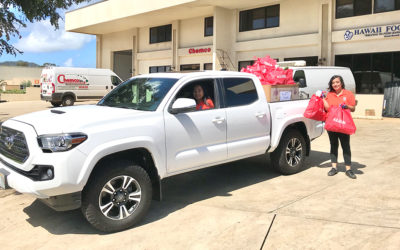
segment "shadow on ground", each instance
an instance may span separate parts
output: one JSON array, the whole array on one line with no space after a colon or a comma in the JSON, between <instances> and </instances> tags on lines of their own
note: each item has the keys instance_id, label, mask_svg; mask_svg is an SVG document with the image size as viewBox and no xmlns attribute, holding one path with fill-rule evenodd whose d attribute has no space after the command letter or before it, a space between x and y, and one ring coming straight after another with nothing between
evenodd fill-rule
<instances>
[{"instance_id":1,"label":"shadow on ground","mask_svg":"<svg viewBox=\"0 0 400 250\"><path fill-rule=\"evenodd\" d=\"M161 219L167 216L171 213L181 209L190 204L214 197L221 196L231 196L231 192L242 188L272 179L281 175L272 170L270 160L268 156L259 156L226 164L182 174L168 178L163 181L163 201L153 201L149 212L146 217L137 227L145 225ZM42 227L52 234L62 235L63 234L101 234L91 227L79 210L64 212L56 212L37 200L23 210L29 217L28 222L35 227ZM303 172L312 167L329 168L330 164L326 163L329 159L329 154L323 152L313 151L306 162L306 167ZM354 164L355 168L362 168L366 165Z\"/></svg>"},{"instance_id":2,"label":"shadow on ground","mask_svg":"<svg viewBox=\"0 0 400 250\"><path fill-rule=\"evenodd\" d=\"M330 155L329 153L316 151L311 151L310 155L307 159L306 169L305 170L311 167L328 168L326 169L331 168ZM361 175L365 173L361 170L367 167L368 166L358 162L352 162L352 168L353 172L357 175ZM345 172L345 166L343 162L339 162L337 168L339 172Z\"/></svg>"}]
</instances>

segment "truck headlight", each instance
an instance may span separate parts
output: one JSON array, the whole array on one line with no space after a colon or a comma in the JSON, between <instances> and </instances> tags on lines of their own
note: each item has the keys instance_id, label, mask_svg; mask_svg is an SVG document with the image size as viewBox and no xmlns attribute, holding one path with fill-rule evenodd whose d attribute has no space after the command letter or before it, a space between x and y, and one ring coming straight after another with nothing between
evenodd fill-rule
<instances>
[{"instance_id":1,"label":"truck headlight","mask_svg":"<svg viewBox=\"0 0 400 250\"><path fill-rule=\"evenodd\" d=\"M70 133L68 134L60 134L46 135L42 135L38 137L38 141L39 145L42 149L44 151L58 152L67 151L77 146L83 142L87 139L87 135L86 135L82 133Z\"/></svg>"}]
</instances>

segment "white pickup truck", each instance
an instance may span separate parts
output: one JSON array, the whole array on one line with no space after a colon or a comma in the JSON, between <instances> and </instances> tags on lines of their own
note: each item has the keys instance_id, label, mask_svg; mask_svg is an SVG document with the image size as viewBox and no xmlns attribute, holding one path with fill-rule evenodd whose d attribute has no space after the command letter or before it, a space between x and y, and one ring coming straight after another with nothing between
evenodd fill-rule
<instances>
[{"instance_id":1,"label":"white pickup truck","mask_svg":"<svg viewBox=\"0 0 400 250\"><path fill-rule=\"evenodd\" d=\"M136 76L123 83L106 96L96 105L56 108L15 117L6 121L1 125L0 138L0 187L13 188L19 192L32 194L54 209L60 211L81 208L85 217L96 228L102 231L113 232L130 227L143 218L149 207L152 199L161 199L161 183L164 178L202 168L263 154L271 153L272 166L285 175L300 171L310 150L310 141L323 134L323 124L302 117L309 100L268 103L261 84L255 76L247 73L210 71L193 73L164 73ZM194 85L200 85L216 106L212 109L196 111L196 104L192 96Z\"/></svg>"}]
</instances>

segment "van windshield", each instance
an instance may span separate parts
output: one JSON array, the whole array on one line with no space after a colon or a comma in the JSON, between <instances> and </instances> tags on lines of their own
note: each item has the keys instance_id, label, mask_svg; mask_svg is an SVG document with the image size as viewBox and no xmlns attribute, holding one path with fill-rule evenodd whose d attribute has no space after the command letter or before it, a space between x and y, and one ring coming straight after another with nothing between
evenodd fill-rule
<instances>
[{"instance_id":1,"label":"van windshield","mask_svg":"<svg viewBox=\"0 0 400 250\"><path fill-rule=\"evenodd\" d=\"M155 111L165 96L172 86L176 83L178 79L168 78L133 78L121 84L111 92L102 99L97 105L113 107L120 108L126 108L147 111Z\"/></svg>"}]
</instances>

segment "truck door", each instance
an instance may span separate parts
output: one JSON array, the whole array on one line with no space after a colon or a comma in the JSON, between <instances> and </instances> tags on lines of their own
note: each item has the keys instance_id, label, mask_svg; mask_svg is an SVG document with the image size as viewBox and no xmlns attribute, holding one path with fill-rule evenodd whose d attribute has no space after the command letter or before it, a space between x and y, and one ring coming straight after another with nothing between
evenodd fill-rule
<instances>
[{"instance_id":1,"label":"truck door","mask_svg":"<svg viewBox=\"0 0 400 250\"><path fill-rule=\"evenodd\" d=\"M187 83L179 90L164 112L166 137L167 167L169 173L182 171L187 169L204 167L224 161L227 157L226 136L226 129L227 131L225 110L220 108L217 85L215 79L205 78L195 80ZM204 89L205 95L211 99L215 106L214 108L195 111L191 111L177 114L171 114L168 109L177 98L193 98L193 90L196 85L200 85Z\"/></svg>"},{"instance_id":2,"label":"truck door","mask_svg":"<svg viewBox=\"0 0 400 250\"><path fill-rule=\"evenodd\" d=\"M271 124L268 105L264 99L261 100L258 96L257 90L253 81L251 78L222 78L222 82L224 95L224 106L226 111L227 123L227 142L228 156L230 159L246 157L265 153L266 150L270 144L270 124Z\"/></svg>"}]
</instances>

